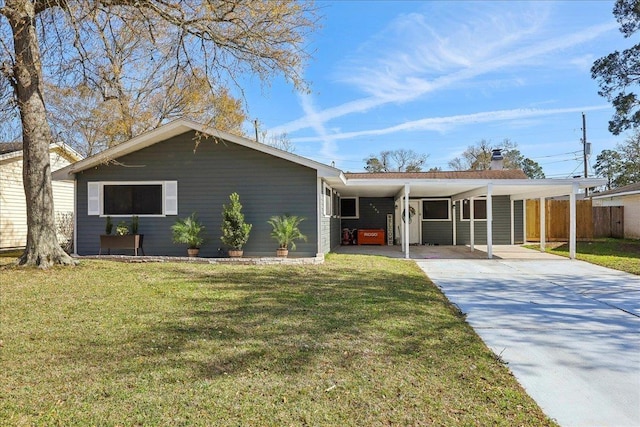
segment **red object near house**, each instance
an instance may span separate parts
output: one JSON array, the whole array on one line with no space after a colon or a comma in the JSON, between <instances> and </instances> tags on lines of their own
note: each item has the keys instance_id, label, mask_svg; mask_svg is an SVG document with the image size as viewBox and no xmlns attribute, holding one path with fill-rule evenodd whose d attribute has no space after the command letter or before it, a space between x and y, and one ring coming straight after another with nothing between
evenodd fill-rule
<instances>
[{"instance_id":1,"label":"red object near house","mask_svg":"<svg viewBox=\"0 0 640 427\"><path fill-rule=\"evenodd\" d=\"M384 229L358 229L358 235L357 244L360 245L368 244L377 245L385 245L385 233Z\"/></svg>"}]
</instances>

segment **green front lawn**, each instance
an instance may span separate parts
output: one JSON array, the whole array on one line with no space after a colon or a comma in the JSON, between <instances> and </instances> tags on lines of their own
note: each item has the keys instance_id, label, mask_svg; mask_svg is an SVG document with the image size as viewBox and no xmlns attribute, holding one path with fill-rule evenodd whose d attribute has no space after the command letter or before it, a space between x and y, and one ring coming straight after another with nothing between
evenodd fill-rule
<instances>
[{"instance_id":1,"label":"green front lawn","mask_svg":"<svg viewBox=\"0 0 640 427\"><path fill-rule=\"evenodd\" d=\"M640 240L622 239L598 239L591 241L578 241L576 244L576 258L591 263L635 274L640 276ZM548 243L545 247L546 252L567 257L569 256L569 251L568 244L564 243ZM539 248L539 245L527 245L531 248Z\"/></svg>"},{"instance_id":2,"label":"green front lawn","mask_svg":"<svg viewBox=\"0 0 640 427\"><path fill-rule=\"evenodd\" d=\"M0 258L0 425L116 426L121 425L373 426L390 425L554 425L526 394L497 356L491 353L459 314L413 262L368 256L330 255L323 266L240 266L167 263L129 264L105 261L84 261L75 268L56 268L44 271L14 267L10 258Z\"/></svg>"}]
</instances>

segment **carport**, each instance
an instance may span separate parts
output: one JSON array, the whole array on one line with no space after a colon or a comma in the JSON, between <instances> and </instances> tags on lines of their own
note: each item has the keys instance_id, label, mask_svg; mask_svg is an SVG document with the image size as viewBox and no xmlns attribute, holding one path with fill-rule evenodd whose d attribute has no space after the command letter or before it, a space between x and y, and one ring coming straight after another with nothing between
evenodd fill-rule
<instances>
[{"instance_id":1,"label":"carport","mask_svg":"<svg viewBox=\"0 0 640 427\"><path fill-rule=\"evenodd\" d=\"M410 201L415 199L442 198L449 199L454 218L452 236L454 246L459 245L455 217L456 201L468 200L470 204L469 212L470 242L467 249L472 252L476 251L475 233L474 229L478 221L474 216L474 201L481 199L486 201L486 218L481 219L486 225L486 257L490 259L494 257L494 222L492 204L495 197L506 196L510 199L510 229L511 245L515 243L515 232L516 220L514 212L514 202L535 199L540 200L540 249L545 250L545 199L553 197L569 196L570 202L569 240L570 258L575 259L576 241L576 195L588 188L603 185L605 180L590 178L554 179L524 179L521 171L503 170L481 171L427 172L419 173L345 173L345 179L331 182L333 189L342 197L392 197L402 214L402 252L405 258L411 258L411 239L403 237L410 235L409 225L411 221ZM519 227L526 228L526 210L524 210Z\"/></svg>"}]
</instances>

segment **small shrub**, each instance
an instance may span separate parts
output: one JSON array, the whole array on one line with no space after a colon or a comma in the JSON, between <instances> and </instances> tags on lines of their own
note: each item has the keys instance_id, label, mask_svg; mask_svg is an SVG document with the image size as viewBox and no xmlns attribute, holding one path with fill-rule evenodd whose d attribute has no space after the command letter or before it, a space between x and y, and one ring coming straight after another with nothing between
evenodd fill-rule
<instances>
[{"instance_id":1,"label":"small shrub","mask_svg":"<svg viewBox=\"0 0 640 427\"><path fill-rule=\"evenodd\" d=\"M57 212L55 220L56 224L56 228L58 240L60 244L64 251L68 253L72 253L73 249L74 231L74 218L72 212Z\"/></svg>"},{"instance_id":2,"label":"small shrub","mask_svg":"<svg viewBox=\"0 0 640 427\"><path fill-rule=\"evenodd\" d=\"M241 250L248 240L252 225L245 223L243 213L241 212L242 206L240 203L238 194L234 192L230 196L230 205L223 205L223 213L222 211L223 220L221 228L222 233L221 240L224 244L235 250Z\"/></svg>"}]
</instances>

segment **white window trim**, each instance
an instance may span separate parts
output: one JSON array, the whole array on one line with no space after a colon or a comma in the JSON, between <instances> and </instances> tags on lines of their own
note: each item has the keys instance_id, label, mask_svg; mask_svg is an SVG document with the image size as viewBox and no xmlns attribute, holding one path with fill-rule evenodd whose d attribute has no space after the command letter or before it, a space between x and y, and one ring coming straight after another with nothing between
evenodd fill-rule
<instances>
[{"instance_id":1,"label":"white window trim","mask_svg":"<svg viewBox=\"0 0 640 427\"><path fill-rule=\"evenodd\" d=\"M464 219L463 216L464 208L463 206L464 200L471 200L469 199L464 199L460 201L461 205L460 212L460 221L463 222L469 222L471 218ZM474 222L486 222L486 217L487 215L485 211L485 218L475 218L474 216ZM481 196L479 197L474 197L474 203L479 200L484 200L486 204L486 196ZM485 208L486 210L486 206L485 204Z\"/></svg>"},{"instance_id":2,"label":"white window trim","mask_svg":"<svg viewBox=\"0 0 640 427\"><path fill-rule=\"evenodd\" d=\"M359 212L359 197L357 196L350 196L346 197L341 197L341 202L342 204L342 200L350 199L354 199L355 201L355 216L344 216L344 215L341 208L341 218L344 219L360 219Z\"/></svg>"},{"instance_id":3,"label":"white window trim","mask_svg":"<svg viewBox=\"0 0 640 427\"><path fill-rule=\"evenodd\" d=\"M93 182L87 182L88 186L97 185L99 186L99 201L100 207L98 216L102 218L109 216L113 218L129 218L134 215L140 217L164 217L177 215L177 208L175 213L166 214L166 209L166 185L173 182L177 185L177 181L101 181ZM104 214L104 185L110 186L115 185L162 185L162 214ZM89 200L89 189L87 192L87 197ZM87 213L92 217L96 214ZM176 207L177 205L177 199L176 201Z\"/></svg>"},{"instance_id":4,"label":"white window trim","mask_svg":"<svg viewBox=\"0 0 640 427\"><path fill-rule=\"evenodd\" d=\"M333 218L341 218L341 201L340 203L341 198L340 194L336 190L332 190L332 204L331 208ZM333 202L337 199L337 203L334 206ZM336 211L336 213L333 212Z\"/></svg>"},{"instance_id":5,"label":"white window trim","mask_svg":"<svg viewBox=\"0 0 640 427\"><path fill-rule=\"evenodd\" d=\"M420 209L422 213L422 217L421 218L423 222L448 222L452 221L451 208L451 198L426 198L424 199L420 199ZM442 201L447 200L447 219L425 219L424 214L424 208L423 203L426 201Z\"/></svg>"},{"instance_id":6,"label":"white window trim","mask_svg":"<svg viewBox=\"0 0 640 427\"><path fill-rule=\"evenodd\" d=\"M323 216L328 218L333 216L333 190L330 186L323 182L322 191L322 195L323 207L322 205L323 212ZM329 189L330 196L325 195ZM328 207L327 204L327 196L328 198Z\"/></svg>"}]
</instances>

